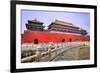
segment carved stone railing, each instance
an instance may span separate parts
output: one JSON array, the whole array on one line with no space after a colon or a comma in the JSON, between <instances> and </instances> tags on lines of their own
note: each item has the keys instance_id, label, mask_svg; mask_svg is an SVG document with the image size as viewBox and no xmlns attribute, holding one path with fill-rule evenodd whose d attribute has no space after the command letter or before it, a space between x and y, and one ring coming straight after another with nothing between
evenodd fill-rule
<instances>
[{"instance_id":1,"label":"carved stone railing","mask_svg":"<svg viewBox=\"0 0 100 73\"><path fill-rule=\"evenodd\" d=\"M62 45L64 46L57 48L53 49L49 48L48 51L44 52L41 53L39 50L37 50L35 55L29 56L21 59L22 64L23 63L30 62L39 62L52 61L58 56L64 52L65 52L70 49L76 48L80 48L84 47L85 43L82 42L82 44L74 45L65 46L65 44Z\"/></svg>"}]
</instances>

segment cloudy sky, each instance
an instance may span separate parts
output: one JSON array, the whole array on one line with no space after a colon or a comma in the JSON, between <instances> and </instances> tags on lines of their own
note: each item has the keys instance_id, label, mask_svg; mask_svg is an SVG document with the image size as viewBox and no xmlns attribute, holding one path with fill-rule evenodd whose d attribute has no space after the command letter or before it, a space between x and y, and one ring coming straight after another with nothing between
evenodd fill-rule
<instances>
[{"instance_id":1,"label":"cloudy sky","mask_svg":"<svg viewBox=\"0 0 100 73\"><path fill-rule=\"evenodd\" d=\"M80 12L62 12L58 11L60 12L48 11L43 11L29 10L21 10L21 29L22 27L21 32L22 33L25 31L23 30L27 30L25 24L28 23L28 20L34 20L35 18L40 21L44 23L43 25L46 26L50 25L49 24L57 19L60 20L74 24L74 25L82 28L86 30L87 30L88 34L90 34L90 13L86 13L82 12L84 13Z\"/></svg>"}]
</instances>

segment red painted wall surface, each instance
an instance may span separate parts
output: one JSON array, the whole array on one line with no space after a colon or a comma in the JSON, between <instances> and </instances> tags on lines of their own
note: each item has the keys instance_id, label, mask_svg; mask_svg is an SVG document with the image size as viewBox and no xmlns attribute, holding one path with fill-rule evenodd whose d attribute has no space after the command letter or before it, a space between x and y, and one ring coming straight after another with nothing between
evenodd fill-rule
<instances>
[{"instance_id":1,"label":"red painted wall surface","mask_svg":"<svg viewBox=\"0 0 100 73\"><path fill-rule=\"evenodd\" d=\"M44 42L42 43L55 42L62 42L63 38L65 41L65 42L69 42L70 39L72 39L72 43L74 40L75 42L77 38L78 41L89 41L89 37L88 36L78 35L64 34L58 33L44 32L33 31L29 32L30 31L25 31L22 38L22 42L25 43L34 43L34 40L37 39L39 40L37 41L41 43Z\"/></svg>"}]
</instances>

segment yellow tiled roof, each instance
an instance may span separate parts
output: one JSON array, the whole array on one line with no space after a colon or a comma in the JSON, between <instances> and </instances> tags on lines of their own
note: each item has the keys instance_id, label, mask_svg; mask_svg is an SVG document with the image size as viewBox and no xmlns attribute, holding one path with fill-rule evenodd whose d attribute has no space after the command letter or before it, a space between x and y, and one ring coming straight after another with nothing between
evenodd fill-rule
<instances>
[{"instance_id":1,"label":"yellow tiled roof","mask_svg":"<svg viewBox=\"0 0 100 73\"><path fill-rule=\"evenodd\" d=\"M35 18L34 20L30 20L31 22L42 23L44 23L40 21Z\"/></svg>"},{"instance_id":2,"label":"yellow tiled roof","mask_svg":"<svg viewBox=\"0 0 100 73\"><path fill-rule=\"evenodd\" d=\"M53 23L55 23L67 26L75 27L80 28L76 26L75 26L71 23L70 23L63 21L59 20L55 20L55 22Z\"/></svg>"}]
</instances>

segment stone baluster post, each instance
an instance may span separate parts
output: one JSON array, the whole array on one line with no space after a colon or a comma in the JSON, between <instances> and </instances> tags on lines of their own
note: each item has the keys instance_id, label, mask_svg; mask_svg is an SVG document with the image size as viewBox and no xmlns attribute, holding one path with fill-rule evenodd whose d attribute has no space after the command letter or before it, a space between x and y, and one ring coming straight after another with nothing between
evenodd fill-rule
<instances>
[{"instance_id":1,"label":"stone baluster post","mask_svg":"<svg viewBox=\"0 0 100 73\"><path fill-rule=\"evenodd\" d=\"M38 63L41 59L41 55L40 51L37 50L36 52L37 58L36 56L36 60Z\"/></svg>"},{"instance_id":2,"label":"stone baluster post","mask_svg":"<svg viewBox=\"0 0 100 73\"><path fill-rule=\"evenodd\" d=\"M51 48L49 48L48 51L48 62L51 58Z\"/></svg>"}]
</instances>

